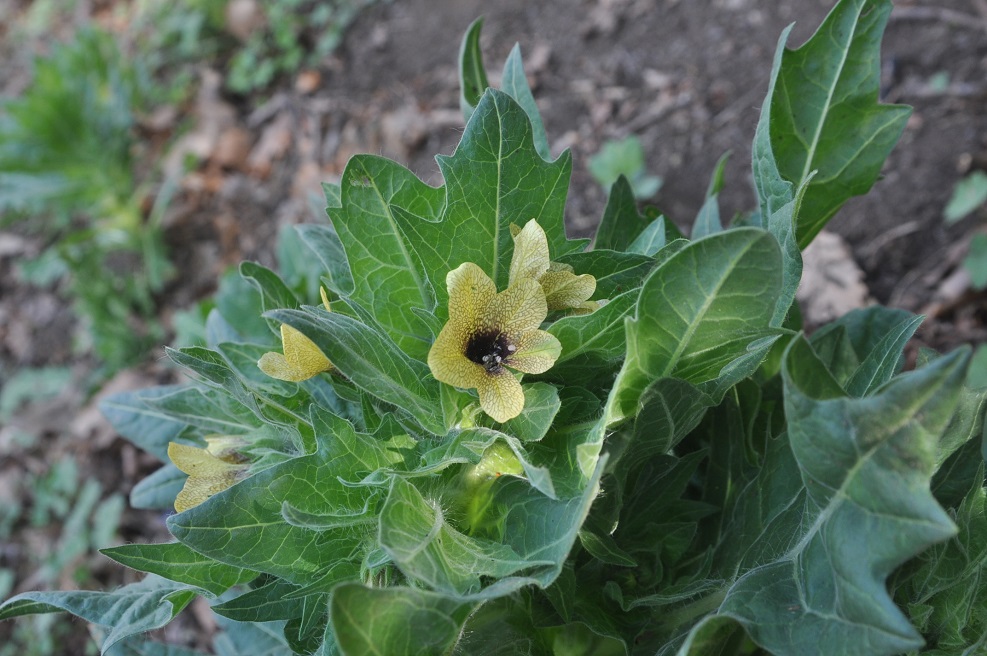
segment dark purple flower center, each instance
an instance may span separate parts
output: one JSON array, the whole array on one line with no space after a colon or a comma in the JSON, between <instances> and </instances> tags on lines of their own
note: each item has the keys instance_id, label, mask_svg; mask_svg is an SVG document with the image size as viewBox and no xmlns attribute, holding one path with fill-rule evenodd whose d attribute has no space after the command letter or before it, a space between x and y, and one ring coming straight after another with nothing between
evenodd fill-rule
<instances>
[{"instance_id":1,"label":"dark purple flower center","mask_svg":"<svg viewBox=\"0 0 987 656\"><path fill-rule=\"evenodd\" d=\"M499 331L489 330L473 334L466 345L465 354L469 360L484 367L488 372L495 373L500 371L505 360L516 350L514 346L508 342L507 337L504 333Z\"/></svg>"}]
</instances>

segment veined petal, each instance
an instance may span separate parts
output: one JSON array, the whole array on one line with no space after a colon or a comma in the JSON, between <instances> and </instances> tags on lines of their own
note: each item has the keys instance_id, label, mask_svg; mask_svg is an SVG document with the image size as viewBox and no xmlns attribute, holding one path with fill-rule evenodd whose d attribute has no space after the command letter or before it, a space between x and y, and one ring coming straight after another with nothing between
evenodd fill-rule
<instances>
[{"instance_id":1,"label":"veined petal","mask_svg":"<svg viewBox=\"0 0 987 656\"><path fill-rule=\"evenodd\" d=\"M518 350L505 360L505 365L522 372L535 374L542 373L552 367L561 353L561 344L556 337L545 331L537 330L524 334L515 344Z\"/></svg>"},{"instance_id":2,"label":"veined petal","mask_svg":"<svg viewBox=\"0 0 987 656\"><path fill-rule=\"evenodd\" d=\"M182 512L200 504L213 495L230 487L239 480L247 470L247 465L229 463L211 454L204 449L172 442L168 447L168 456L179 470L189 475L183 488L176 498L175 505L176 512Z\"/></svg>"},{"instance_id":3,"label":"veined petal","mask_svg":"<svg viewBox=\"0 0 987 656\"><path fill-rule=\"evenodd\" d=\"M477 388L487 376L483 367L469 360L464 353L470 336L467 326L454 322L450 320L439 333L428 354L428 364L433 375L437 380L461 388Z\"/></svg>"},{"instance_id":4,"label":"veined petal","mask_svg":"<svg viewBox=\"0 0 987 656\"><path fill-rule=\"evenodd\" d=\"M296 329L286 324L281 324L281 332L285 358L290 366L301 373L306 373L306 379L329 369L331 366L330 362L313 341Z\"/></svg>"},{"instance_id":5,"label":"veined petal","mask_svg":"<svg viewBox=\"0 0 987 656\"><path fill-rule=\"evenodd\" d=\"M481 384L477 386L481 408L497 422L503 422L513 418L520 414L524 405L524 397L522 387L514 375L504 368L500 368L497 372L484 373L484 379Z\"/></svg>"},{"instance_id":6,"label":"veined petal","mask_svg":"<svg viewBox=\"0 0 987 656\"><path fill-rule=\"evenodd\" d=\"M595 277L589 274L576 275L572 272L571 267L567 270L562 268L550 270L541 277L540 282L545 293L547 306L550 311L578 307L592 296L596 288L596 282Z\"/></svg>"},{"instance_id":7,"label":"veined petal","mask_svg":"<svg viewBox=\"0 0 987 656\"><path fill-rule=\"evenodd\" d=\"M514 237L514 250L509 271L509 285L523 278L539 279L549 269L550 261L547 237L544 231L535 219L531 219Z\"/></svg>"},{"instance_id":8,"label":"veined petal","mask_svg":"<svg viewBox=\"0 0 987 656\"><path fill-rule=\"evenodd\" d=\"M466 262L447 274L446 281L449 298L449 322L463 326L472 331L478 330L484 320L487 307L496 295L496 285L479 266L471 262Z\"/></svg>"},{"instance_id":9,"label":"veined petal","mask_svg":"<svg viewBox=\"0 0 987 656\"><path fill-rule=\"evenodd\" d=\"M541 284L530 278L523 278L516 281L493 299L484 317L483 326L493 327L508 336L509 341L515 342L525 333L537 329L546 318L548 310Z\"/></svg>"},{"instance_id":10,"label":"veined petal","mask_svg":"<svg viewBox=\"0 0 987 656\"><path fill-rule=\"evenodd\" d=\"M293 382L299 382L313 377L319 373L329 370L331 366L330 361L312 341L299 331L286 324L281 324L281 332L284 354L273 352L265 353L258 362L258 366L265 374L278 379Z\"/></svg>"}]
</instances>

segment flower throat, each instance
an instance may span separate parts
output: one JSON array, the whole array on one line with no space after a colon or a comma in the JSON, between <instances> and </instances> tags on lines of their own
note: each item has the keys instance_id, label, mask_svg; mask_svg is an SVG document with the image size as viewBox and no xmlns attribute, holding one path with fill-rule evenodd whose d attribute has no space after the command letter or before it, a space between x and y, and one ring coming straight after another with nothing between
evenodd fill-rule
<instances>
[{"instance_id":1,"label":"flower throat","mask_svg":"<svg viewBox=\"0 0 987 656\"><path fill-rule=\"evenodd\" d=\"M466 346L465 356L471 361L482 366L489 372L493 373L501 371L503 361L515 351L516 347L508 342L506 335L502 332L496 331L486 331L473 334Z\"/></svg>"}]
</instances>

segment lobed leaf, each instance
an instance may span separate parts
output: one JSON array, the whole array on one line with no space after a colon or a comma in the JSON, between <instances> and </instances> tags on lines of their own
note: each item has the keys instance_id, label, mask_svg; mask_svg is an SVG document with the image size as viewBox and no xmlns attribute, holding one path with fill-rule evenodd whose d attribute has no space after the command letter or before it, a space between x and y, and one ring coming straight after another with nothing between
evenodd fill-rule
<instances>
[{"instance_id":1,"label":"lobed leaf","mask_svg":"<svg viewBox=\"0 0 987 656\"><path fill-rule=\"evenodd\" d=\"M406 239L392 208L398 207L425 220L435 220L445 199L442 190L428 186L407 169L385 158L359 154L348 161L341 183L341 207L332 212L333 226L344 249L354 285L349 298L368 310L400 348L413 357L424 359L430 340L428 331L414 312L413 308L434 309L435 293L414 245Z\"/></svg>"},{"instance_id":2,"label":"lobed leaf","mask_svg":"<svg viewBox=\"0 0 987 656\"><path fill-rule=\"evenodd\" d=\"M790 477L785 484L790 501L782 506L780 496L769 507L781 512L770 519L750 515L749 527L764 527L744 557L740 577L730 588L718 612L737 618L757 643L778 654L797 654L821 649L829 653L862 654L893 654L922 645L922 639L891 600L884 582L894 568L930 545L954 535L956 528L929 492L937 441L956 406L968 356L958 352L923 369L901 376L867 399L852 399L824 379L821 361L812 357L805 339L796 339L789 348L784 364L785 404L792 453L804 486L793 486ZM762 500L772 493L772 478L791 469L786 465L764 469L747 492Z\"/></svg>"},{"instance_id":3,"label":"lobed leaf","mask_svg":"<svg viewBox=\"0 0 987 656\"><path fill-rule=\"evenodd\" d=\"M759 135L755 142L755 160L771 160L780 176L797 188L807 185L795 219L796 242L803 249L850 197L866 193L876 180L885 159L901 134L911 110L904 106L879 104L880 64L879 51L881 38L891 7L890 0L844 0L837 4L812 38L796 50L783 49L788 35L787 29L780 39L767 100L763 105L770 113L770 120L762 116L771 144L756 144L766 136L759 125ZM768 197L776 196L761 182L762 216L768 217L783 206L783 202L766 203ZM755 181L764 175L755 161Z\"/></svg>"}]
</instances>

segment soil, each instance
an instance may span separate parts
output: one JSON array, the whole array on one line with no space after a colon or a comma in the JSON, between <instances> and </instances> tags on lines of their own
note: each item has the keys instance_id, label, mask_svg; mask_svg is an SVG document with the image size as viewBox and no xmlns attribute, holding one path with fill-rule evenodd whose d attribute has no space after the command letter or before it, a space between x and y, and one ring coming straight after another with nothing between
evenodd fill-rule
<instances>
[{"instance_id":1,"label":"soil","mask_svg":"<svg viewBox=\"0 0 987 656\"><path fill-rule=\"evenodd\" d=\"M147 141L176 139L164 171L181 176L181 190L166 212L166 237L179 274L158 301L164 321L210 293L224 269L248 258L274 267L276 234L282 226L322 219L320 181L337 181L350 155L370 151L402 162L430 184L441 184L434 153L452 153L462 133L456 64L461 36L476 17L485 16L481 43L493 86L510 48L518 41L554 155L569 147L575 157L566 219L572 235L591 235L607 198L587 170L587 161L608 140L636 134L644 144L648 172L665 180L654 202L679 225L688 226L700 207L716 160L731 151L721 203L724 218L755 207L750 177L750 148L779 33L795 21L788 46L801 45L835 2L829 0L548 0L542 2L462 0L396 0L366 9L347 31L342 46L319 67L248 98L223 92L221 72L203 70L196 100L145 118ZM847 204L828 227L849 243L847 266L860 266L867 291L876 301L930 314L919 341L941 348L985 340L983 295L971 290L959 267L969 237L983 224L984 212L948 227L941 216L956 181L971 170L987 166L987 11L982 0L939 0L933 5L899 2L888 25L883 46L882 99L914 106L912 118L872 192ZM0 432L0 488L24 505L33 501L24 471L43 472L54 450L81 456L83 475L103 481L104 493L126 492L156 465L114 436L85 397L76 390L23 407ZM0 385L26 366L72 365L82 380L94 363L74 350L65 336L73 329L71 311L56 289L31 288L16 275L17 262L38 252L41 244L31 236L0 231ZM112 389L134 389L176 379L157 351L144 364L111 380ZM14 592L29 588L32 569L25 529L0 551L0 565L15 572ZM162 516L131 512L126 515L120 539L134 541L163 538ZM192 153L202 165L182 175L180 163ZM8 76L7 91L23 85L23 75ZM34 435L33 445L19 448L16 435Z\"/></svg>"}]
</instances>

